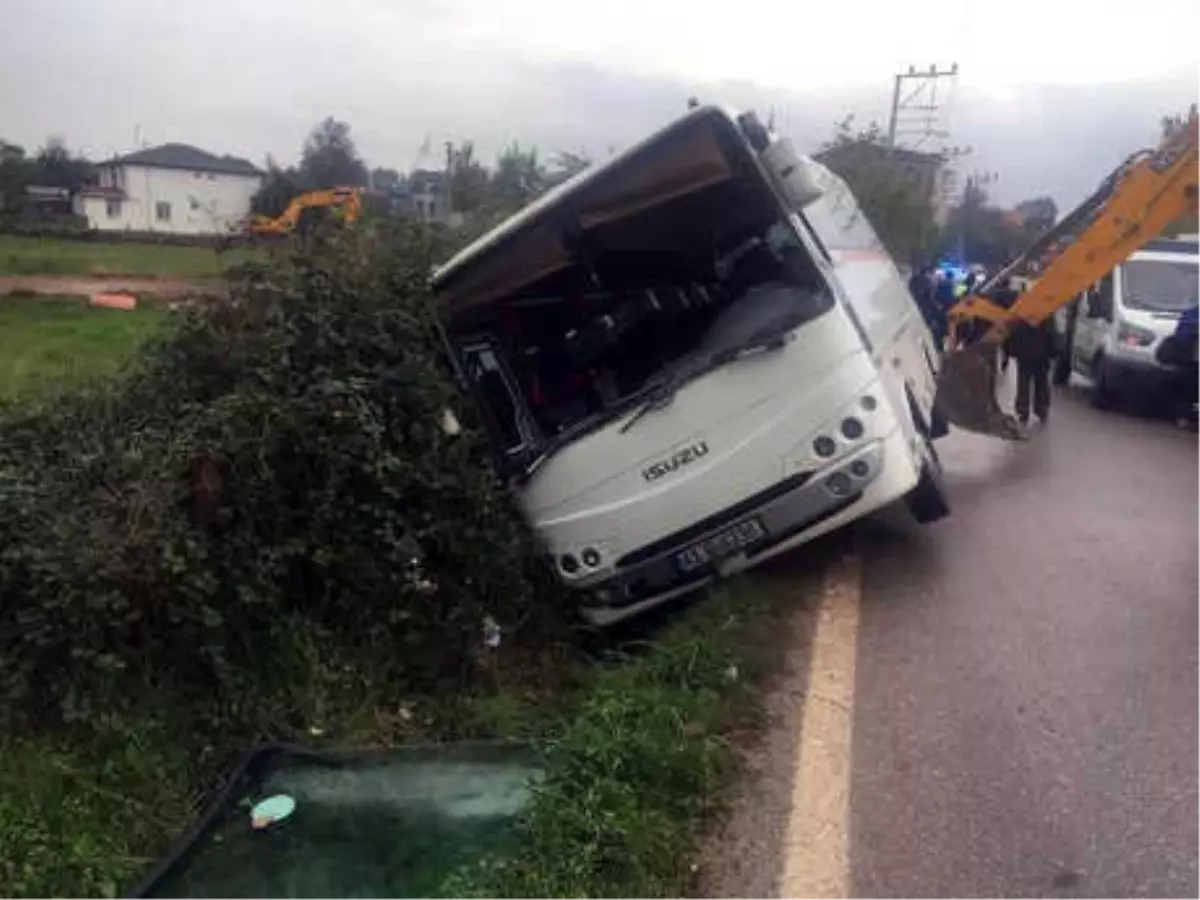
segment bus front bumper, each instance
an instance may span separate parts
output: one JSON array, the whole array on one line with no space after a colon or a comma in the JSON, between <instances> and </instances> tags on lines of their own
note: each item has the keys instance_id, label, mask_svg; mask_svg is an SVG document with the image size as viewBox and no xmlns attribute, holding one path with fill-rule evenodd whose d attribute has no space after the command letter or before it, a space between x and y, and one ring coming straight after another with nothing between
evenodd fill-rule
<instances>
[{"instance_id":1,"label":"bus front bumper","mask_svg":"<svg viewBox=\"0 0 1200 900\"><path fill-rule=\"evenodd\" d=\"M917 482L919 474L901 428L896 428L890 435L870 442L819 470L787 478L764 491L628 554L618 561L616 575L580 591L582 615L591 623L601 627L613 624L789 550L903 497Z\"/></svg>"}]
</instances>

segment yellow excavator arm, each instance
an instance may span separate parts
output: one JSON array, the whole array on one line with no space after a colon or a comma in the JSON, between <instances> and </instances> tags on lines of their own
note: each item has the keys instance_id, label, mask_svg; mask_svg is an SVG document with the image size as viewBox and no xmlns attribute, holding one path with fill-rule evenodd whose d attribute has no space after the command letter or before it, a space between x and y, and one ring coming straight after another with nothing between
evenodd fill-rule
<instances>
[{"instance_id":1,"label":"yellow excavator arm","mask_svg":"<svg viewBox=\"0 0 1200 900\"><path fill-rule=\"evenodd\" d=\"M1012 439L1023 437L1023 431L1012 418L1001 411L995 399L995 369L990 356L1018 321L1040 324L1181 217L1197 211L1198 120L1194 107L1186 123L1164 139L1157 150L1139 152L1122 164L1091 197L971 295L964 298L948 310L952 348L944 360L938 386L937 403L943 417L962 428ZM1036 267L1039 271L1033 284L1007 309L990 298L1011 274ZM969 348L954 347L965 323L981 320L990 324Z\"/></svg>"},{"instance_id":2,"label":"yellow excavator arm","mask_svg":"<svg viewBox=\"0 0 1200 900\"><path fill-rule=\"evenodd\" d=\"M304 211L310 208L331 207L339 210L343 221L353 222L360 216L362 209L362 188L338 187L332 189L307 192L294 197L280 216L273 218L262 216L251 216L246 225L247 234L263 236L282 236L290 233L299 222Z\"/></svg>"}]
</instances>

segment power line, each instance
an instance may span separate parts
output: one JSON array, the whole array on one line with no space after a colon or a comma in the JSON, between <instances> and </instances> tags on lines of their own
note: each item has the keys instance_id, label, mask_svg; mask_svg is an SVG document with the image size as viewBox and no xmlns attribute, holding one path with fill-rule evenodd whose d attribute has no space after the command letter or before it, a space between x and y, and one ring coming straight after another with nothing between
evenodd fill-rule
<instances>
[{"instance_id":1,"label":"power line","mask_svg":"<svg viewBox=\"0 0 1200 900\"><path fill-rule=\"evenodd\" d=\"M911 149L920 149L928 140L943 141L950 137L938 118L943 105L938 88L944 86L951 91L957 79L958 63L952 63L948 69L939 69L935 63L926 70L919 70L910 65L908 71L894 76L894 88L888 128L888 146L894 147L901 142L909 144Z\"/></svg>"}]
</instances>

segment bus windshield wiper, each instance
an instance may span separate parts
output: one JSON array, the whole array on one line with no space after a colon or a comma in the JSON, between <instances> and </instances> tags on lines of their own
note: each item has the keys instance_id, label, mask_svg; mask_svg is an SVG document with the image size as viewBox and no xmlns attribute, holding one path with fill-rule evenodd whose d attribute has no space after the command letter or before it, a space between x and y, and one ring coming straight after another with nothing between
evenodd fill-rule
<instances>
[{"instance_id":1,"label":"bus windshield wiper","mask_svg":"<svg viewBox=\"0 0 1200 900\"><path fill-rule=\"evenodd\" d=\"M647 413L664 408L670 404L681 387L696 378L752 352L773 350L782 348L790 331L795 328L797 323L788 321L766 332L761 332L738 344L701 358L698 363L669 370L667 377L650 389L648 397L621 427L620 432L625 433Z\"/></svg>"}]
</instances>

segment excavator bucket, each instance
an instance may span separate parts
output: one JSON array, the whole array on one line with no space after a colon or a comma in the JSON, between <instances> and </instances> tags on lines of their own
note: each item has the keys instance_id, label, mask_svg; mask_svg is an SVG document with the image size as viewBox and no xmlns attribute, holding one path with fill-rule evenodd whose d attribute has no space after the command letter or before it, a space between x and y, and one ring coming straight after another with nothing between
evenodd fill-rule
<instances>
[{"instance_id":1,"label":"excavator bucket","mask_svg":"<svg viewBox=\"0 0 1200 900\"><path fill-rule=\"evenodd\" d=\"M946 354L938 379L935 406L944 419L959 428L1008 440L1023 440L1028 437L1027 432L1016 419L1001 409L996 397L997 374L996 355L998 349L994 344L979 343Z\"/></svg>"}]
</instances>

